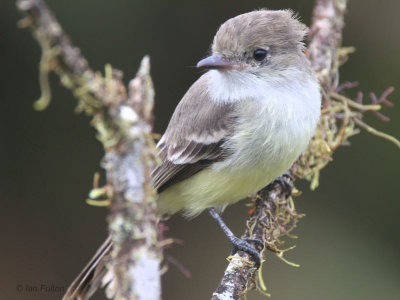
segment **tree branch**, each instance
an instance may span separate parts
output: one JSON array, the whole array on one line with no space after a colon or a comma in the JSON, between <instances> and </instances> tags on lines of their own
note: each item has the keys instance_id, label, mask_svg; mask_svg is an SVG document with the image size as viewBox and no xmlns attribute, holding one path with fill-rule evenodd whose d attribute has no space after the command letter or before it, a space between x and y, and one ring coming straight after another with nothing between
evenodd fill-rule
<instances>
[{"instance_id":1,"label":"tree branch","mask_svg":"<svg viewBox=\"0 0 400 300\"><path fill-rule=\"evenodd\" d=\"M337 88L338 80L338 69L339 65L337 52L341 44L344 21L344 15L346 8L347 0L317 0L314 10L311 31L311 40L308 50L311 63L321 84L324 95L328 95ZM257 238L263 241L266 249L270 250L284 260L283 256L284 250L277 249L281 244L279 237L286 235L290 236L290 232L296 225L297 219L303 216L296 213L291 197L283 192L281 185L275 182L259 192L253 200L254 207L246 225L246 231L243 237ZM260 276L256 279L256 270L250 256L246 253L238 251L230 260L219 286L213 294L212 300L237 300L250 289L256 288L266 293L266 289ZM305 164L309 164L308 156L305 163L300 159L292 168L291 172L295 177L304 178L295 172ZM315 149L310 149L311 153L315 154ZM310 143L310 148L314 145ZM265 255L265 249L262 254Z\"/></svg>"},{"instance_id":2,"label":"tree branch","mask_svg":"<svg viewBox=\"0 0 400 300\"><path fill-rule=\"evenodd\" d=\"M17 7L27 16L19 23L21 27L30 27L34 36L38 41L42 49L42 57L40 65L40 83L42 90L42 97L33 105L37 109L44 109L50 102L50 91L48 81L48 72L53 71L59 76L63 85L72 91L78 102L77 109L93 116L92 125L97 129L98 137L105 149L105 157L102 163L107 175L107 185L93 193L99 196L112 198L108 220L110 233L113 241L112 262L107 266L114 278L107 289L108 295L117 299L158 300L161 294L160 277L160 263L162 255L157 243L157 220L155 214L155 196L150 183L150 171L156 165L155 146L151 137L153 100L154 93L149 73L150 67L148 56L143 59L137 75L130 83L128 93L122 82L122 73L107 66L104 77L90 69L86 60L73 45L50 10L42 0L18 0Z\"/></svg>"},{"instance_id":3,"label":"tree branch","mask_svg":"<svg viewBox=\"0 0 400 300\"><path fill-rule=\"evenodd\" d=\"M339 55L342 39L342 31L344 27L344 15L346 11L347 0L318 0L314 8L311 28L310 33L310 43L308 49L310 61L316 73L324 93L329 94L337 89L339 80Z\"/></svg>"},{"instance_id":4,"label":"tree branch","mask_svg":"<svg viewBox=\"0 0 400 300\"><path fill-rule=\"evenodd\" d=\"M258 192L252 199L253 205L250 216L246 223L246 230L243 237L260 239L264 242L265 248L262 253L263 257L265 254L265 250L273 251L275 254L286 262L296 267L296 265L287 261L283 257L283 253L287 250L281 250L277 248L283 243L278 238L283 235L289 235L290 231L296 226L297 221L302 215L296 213L292 204L290 196L282 188L282 184L276 181ZM257 288L266 294L266 288L261 280L256 280L255 276L257 271L251 258L246 252L240 251L230 257L230 261L219 286L213 294L212 300L229 300L238 299L250 289ZM286 180L290 181L290 177L286 176ZM258 271L262 272L261 267Z\"/></svg>"}]
</instances>

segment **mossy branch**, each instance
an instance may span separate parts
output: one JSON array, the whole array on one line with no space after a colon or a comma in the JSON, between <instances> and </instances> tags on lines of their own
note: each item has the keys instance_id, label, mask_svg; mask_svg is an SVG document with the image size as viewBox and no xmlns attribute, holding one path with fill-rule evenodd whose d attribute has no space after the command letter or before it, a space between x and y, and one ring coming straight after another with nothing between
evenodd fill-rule
<instances>
[{"instance_id":1,"label":"mossy branch","mask_svg":"<svg viewBox=\"0 0 400 300\"><path fill-rule=\"evenodd\" d=\"M360 127L375 135L388 140L400 148L400 143L396 138L375 129L368 125L362 120L364 113L371 112L384 122L390 120L380 112L382 105L390 107L394 105L386 99L393 92L393 88L388 88L378 99L374 93L370 94L372 104L363 104L363 95L360 91L355 101L343 94L346 90L357 87L356 83L345 83L339 86L339 67L347 61L349 54L356 50L352 47L341 47L342 37L342 32L347 4L347 0L317 0L313 12L313 18L310 33L310 42L307 53L321 85L321 91L323 98L323 103L320 122L315 135L308 148L291 168L290 174L293 179L305 179L310 181L312 191L318 187L321 170L331 161L334 151L343 145L348 144L348 139L359 132ZM285 194L280 185L275 182L259 192L256 196L252 197L250 216L247 222L246 231L243 237L257 238L263 241L265 245L261 255L266 256L266 250L270 250L287 263L293 266L299 266L286 260L283 256L284 252L294 247L283 250L278 248L284 243L279 239L283 236L293 237L290 232L295 227L297 222L303 215L297 213L291 196L297 196L298 192L292 195ZM257 272L249 255L243 252L237 252L230 260L220 284L212 296L212 300L235 300L245 296L246 292L251 289L257 289L264 294L268 295L265 285L262 279L261 269Z\"/></svg>"},{"instance_id":2,"label":"mossy branch","mask_svg":"<svg viewBox=\"0 0 400 300\"><path fill-rule=\"evenodd\" d=\"M155 198L150 182L150 171L156 164L155 146L151 135L154 92L150 75L150 65L148 57L143 58L137 76L130 82L128 90L122 82L122 73L108 65L105 69L105 76L91 70L86 60L81 54L79 49L72 44L53 14L42 0L19 0L16 5L26 17L18 23L22 27L29 27L42 48L42 58L40 62L40 86L42 90L42 96L33 106L40 110L46 108L50 102L50 86L48 82L48 72L54 72L59 76L62 84L71 91L78 100L77 111L84 112L92 117L91 123L97 130L97 136L105 148L105 156L102 163L107 175L107 184L104 188L96 186L91 195L110 197L109 229L113 243L111 255L112 259L107 268L113 279L107 288L107 295L115 299L158 300L161 294L160 273L161 251L158 245L158 231Z\"/></svg>"}]
</instances>

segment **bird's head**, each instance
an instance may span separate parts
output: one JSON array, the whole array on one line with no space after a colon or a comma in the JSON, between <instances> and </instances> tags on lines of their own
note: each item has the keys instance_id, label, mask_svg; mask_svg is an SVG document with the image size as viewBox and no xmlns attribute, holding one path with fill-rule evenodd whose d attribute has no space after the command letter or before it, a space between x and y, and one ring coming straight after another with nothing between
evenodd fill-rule
<instances>
[{"instance_id":1,"label":"bird's head","mask_svg":"<svg viewBox=\"0 0 400 300\"><path fill-rule=\"evenodd\" d=\"M197 67L207 69L215 69L223 72L232 70L236 70L248 72L258 76L268 77L276 75L280 75L285 71L292 69L300 68L304 65L305 57L303 52L304 48L303 40L307 30L306 26L296 19L292 11L286 10L273 11L267 10L260 10L243 14L230 19L223 23L216 34L212 46L212 55L198 62Z\"/></svg>"}]
</instances>

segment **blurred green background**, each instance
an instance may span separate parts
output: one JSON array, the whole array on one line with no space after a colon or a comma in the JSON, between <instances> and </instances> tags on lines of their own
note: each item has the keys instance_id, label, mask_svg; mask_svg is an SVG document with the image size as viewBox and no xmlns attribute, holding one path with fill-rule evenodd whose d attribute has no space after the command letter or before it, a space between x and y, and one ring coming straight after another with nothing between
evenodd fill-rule
<instances>
[{"instance_id":1,"label":"blurred green background","mask_svg":"<svg viewBox=\"0 0 400 300\"><path fill-rule=\"evenodd\" d=\"M0 244L0 299L60 299L62 294L53 292L27 292L25 287L45 285L65 288L89 259L106 235L106 209L88 206L84 200L91 187L94 172L100 171L99 162L104 154L87 117L74 114L75 99L60 85L56 76L52 77L53 101L47 110L35 113L31 104L39 97L38 75L39 47L27 30L17 29L16 24L19 17L13 1L0 0L0 197L1 201L0 232L3 240ZM294 232L300 238L288 241L287 246L296 244L297 248L287 253L287 259L300 264L300 268L291 267L269 254L263 271L266 284L274 299L399 299L400 287L399 149L387 142L364 132L351 139L353 146L341 148L334 156L334 161L322 172L319 190L310 192L306 183L297 183L304 193L296 202L299 211L306 214ZM174 108L184 93L200 74L193 66L205 56L217 28L225 20L238 14L263 7L272 9L291 8L298 11L305 23L309 24L314 0L228 0L214 1L118 0L48 1L64 28L95 69L103 71L105 62L124 71L126 82L133 77L143 55L150 54L156 93L155 132L163 132ZM398 88L391 98L398 106L384 111L393 121L384 124L368 114L367 121L379 129L400 137L400 17L400 0L352 0L349 4L343 45L356 47L357 51L341 70L341 80L361 81L360 91L381 93L389 84ZM185 241L183 246L176 245L168 253L192 271L192 279L186 279L173 265L163 277L163 299L209 299L222 275L231 246L206 213L190 222L178 216L172 218L168 235ZM226 209L224 217L235 233L243 233L247 209L241 202ZM264 299L262 295L252 292L247 299ZM104 299L101 291L93 299ZM23 291L17 292L18 285L22 285Z\"/></svg>"}]
</instances>

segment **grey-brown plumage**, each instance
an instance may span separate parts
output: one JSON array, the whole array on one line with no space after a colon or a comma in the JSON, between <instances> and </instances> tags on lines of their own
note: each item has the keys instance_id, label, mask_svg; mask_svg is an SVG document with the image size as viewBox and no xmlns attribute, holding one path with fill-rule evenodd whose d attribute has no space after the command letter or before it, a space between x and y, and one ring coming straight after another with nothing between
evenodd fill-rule
<instances>
[{"instance_id":1,"label":"grey-brown plumage","mask_svg":"<svg viewBox=\"0 0 400 300\"><path fill-rule=\"evenodd\" d=\"M213 54L221 54L233 61L240 63L246 62L251 64L253 62L247 58L251 57L252 53L255 49L268 47L268 50L270 58L265 61L266 63L276 65L281 69L287 66L291 66L294 63L287 56L281 54L287 54L291 57L296 58L296 50L302 51L304 47L303 40L307 30L306 26L298 21L291 10L281 10L277 11L263 10L246 13L230 19L222 24L214 38L212 49Z\"/></svg>"},{"instance_id":2,"label":"grey-brown plumage","mask_svg":"<svg viewBox=\"0 0 400 300\"><path fill-rule=\"evenodd\" d=\"M163 191L170 186L187 178L197 173L211 164L228 156L230 151L224 147L224 141L234 130L235 113L234 104L225 105L211 101L208 94L207 85L208 76L205 74L197 81L192 85L178 105L165 133L157 146L159 150L159 156L163 162L152 172L152 179L153 187L157 189L159 193Z\"/></svg>"},{"instance_id":3,"label":"grey-brown plumage","mask_svg":"<svg viewBox=\"0 0 400 300\"><path fill-rule=\"evenodd\" d=\"M90 298L96 291L101 284L101 282L107 271L105 264L111 250L112 246L112 241L110 235L97 251L96 253L82 271L70 285L66 293L63 297L63 300L75 299L80 300L86 300Z\"/></svg>"}]
</instances>

